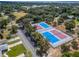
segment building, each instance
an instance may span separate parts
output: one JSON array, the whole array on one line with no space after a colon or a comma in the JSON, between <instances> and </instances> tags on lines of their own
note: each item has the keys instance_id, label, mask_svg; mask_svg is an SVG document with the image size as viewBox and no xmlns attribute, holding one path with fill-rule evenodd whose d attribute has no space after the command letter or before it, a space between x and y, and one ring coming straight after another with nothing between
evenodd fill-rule
<instances>
[{"instance_id":1,"label":"building","mask_svg":"<svg viewBox=\"0 0 79 59\"><path fill-rule=\"evenodd\" d=\"M0 47L0 57L2 57L2 53L6 50L8 49L8 44L1 44Z\"/></svg>"}]
</instances>

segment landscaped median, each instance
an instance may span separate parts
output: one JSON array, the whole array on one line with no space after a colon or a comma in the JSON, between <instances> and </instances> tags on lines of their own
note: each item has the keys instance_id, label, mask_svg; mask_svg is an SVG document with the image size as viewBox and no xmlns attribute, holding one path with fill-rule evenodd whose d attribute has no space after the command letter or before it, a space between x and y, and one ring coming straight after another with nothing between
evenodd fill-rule
<instances>
[{"instance_id":1,"label":"landscaped median","mask_svg":"<svg viewBox=\"0 0 79 59\"><path fill-rule=\"evenodd\" d=\"M27 54L26 51L27 53L27 51L23 45L21 44L16 46L15 46L11 48L11 50L7 52L7 55L10 57L15 57L23 53ZM30 56L32 55L28 53L28 55L26 56Z\"/></svg>"}]
</instances>

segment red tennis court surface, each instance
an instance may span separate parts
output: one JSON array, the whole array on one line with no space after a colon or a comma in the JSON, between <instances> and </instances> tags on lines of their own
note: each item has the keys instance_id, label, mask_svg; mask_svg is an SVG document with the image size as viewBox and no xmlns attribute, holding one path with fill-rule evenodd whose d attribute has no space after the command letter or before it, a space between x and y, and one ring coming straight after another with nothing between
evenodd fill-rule
<instances>
[{"instance_id":1,"label":"red tennis court surface","mask_svg":"<svg viewBox=\"0 0 79 59\"><path fill-rule=\"evenodd\" d=\"M41 26L35 25L35 28L38 29L36 30L43 29Z\"/></svg>"},{"instance_id":2,"label":"red tennis court surface","mask_svg":"<svg viewBox=\"0 0 79 59\"><path fill-rule=\"evenodd\" d=\"M60 39L64 39L66 36L62 33L55 30L51 30L50 32L51 32L55 35L59 37Z\"/></svg>"}]
</instances>

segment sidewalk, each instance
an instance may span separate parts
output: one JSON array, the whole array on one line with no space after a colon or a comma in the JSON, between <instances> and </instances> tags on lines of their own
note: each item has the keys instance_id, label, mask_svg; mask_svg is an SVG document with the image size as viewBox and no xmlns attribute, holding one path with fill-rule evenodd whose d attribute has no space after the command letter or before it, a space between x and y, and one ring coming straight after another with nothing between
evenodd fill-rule
<instances>
[{"instance_id":1,"label":"sidewalk","mask_svg":"<svg viewBox=\"0 0 79 59\"><path fill-rule=\"evenodd\" d=\"M18 37L14 38L7 41L10 42L20 39L20 37Z\"/></svg>"},{"instance_id":2,"label":"sidewalk","mask_svg":"<svg viewBox=\"0 0 79 59\"><path fill-rule=\"evenodd\" d=\"M5 57L9 57L8 56L5 52L4 55Z\"/></svg>"},{"instance_id":3,"label":"sidewalk","mask_svg":"<svg viewBox=\"0 0 79 59\"><path fill-rule=\"evenodd\" d=\"M24 53L21 54L16 57L25 57Z\"/></svg>"},{"instance_id":4,"label":"sidewalk","mask_svg":"<svg viewBox=\"0 0 79 59\"><path fill-rule=\"evenodd\" d=\"M23 41L20 41L18 42L7 46L10 48L23 43L21 42Z\"/></svg>"}]
</instances>

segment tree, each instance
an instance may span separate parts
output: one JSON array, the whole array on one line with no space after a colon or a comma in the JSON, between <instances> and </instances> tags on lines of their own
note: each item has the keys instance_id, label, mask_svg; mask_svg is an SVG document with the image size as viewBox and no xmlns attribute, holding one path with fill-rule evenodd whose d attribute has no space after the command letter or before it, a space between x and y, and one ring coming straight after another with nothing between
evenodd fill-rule
<instances>
[{"instance_id":1,"label":"tree","mask_svg":"<svg viewBox=\"0 0 79 59\"><path fill-rule=\"evenodd\" d=\"M2 29L6 28L6 26L9 22L9 20L7 19L2 19L4 20L0 21L0 28Z\"/></svg>"},{"instance_id":2,"label":"tree","mask_svg":"<svg viewBox=\"0 0 79 59\"><path fill-rule=\"evenodd\" d=\"M79 52L75 52L71 55L74 57L79 57Z\"/></svg>"},{"instance_id":3,"label":"tree","mask_svg":"<svg viewBox=\"0 0 79 59\"><path fill-rule=\"evenodd\" d=\"M46 53L49 48L49 45L47 41L42 38L44 37L40 36L42 35L37 32L35 32L31 34L35 37L34 38L37 42L38 46L40 49L41 54Z\"/></svg>"},{"instance_id":4,"label":"tree","mask_svg":"<svg viewBox=\"0 0 79 59\"><path fill-rule=\"evenodd\" d=\"M70 21L65 23L66 29L71 31L74 27L75 29L75 25L76 25L74 20Z\"/></svg>"},{"instance_id":5,"label":"tree","mask_svg":"<svg viewBox=\"0 0 79 59\"><path fill-rule=\"evenodd\" d=\"M79 32L77 32L78 38L79 36Z\"/></svg>"},{"instance_id":6,"label":"tree","mask_svg":"<svg viewBox=\"0 0 79 59\"><path fill-rule=\"evenodd\" d=\"M35 31L35 27L31 26L31 24L30 23L26 23L25 26L26 31L29 33L31 33Z\"/></svg>"},{"instance_id":7,"label":"tree","mask_svg":"<svg viewBox=\"0 0 79 59\"><path fill-rule=\"evenodd\" d=\"M18 31L17 30L18 27L14 25L12 25L11 32L13 34L14 34Z\"/></svg>"},{"instance_id":8,"label":"tree","mask_svg":"<svg viewBox=\"0 0 79 59\"><path fill-rule=\"evenodd\" d=\"M78 49L77 45L78 46L77 42L75 40L70 43L72 43L72 47L77 50Z\"/></svg>"},{"instance_id":9,"label":"tree","mask_svg":"<svg viewBox=\"0 0 79 59\"><path fill-rule=\"evenodd\" d=\"M9 12L13 10L12 6L8 4L6 5L2 5L2 10L4 10L4 11L9 13Z\"/></svg>"},{"instance_id":10,"label":"tree","mask_svg":"<svg viewBox=\"0 0 79 59\"><path fill-rule=\"evenodd\" d=\"M71 14L75 16L79 16L79 13L77 8L76 10L72 11L72 13Z\"/></svg>"},{"instance_id":11,"label":"tree","mask_svg":"<svg viewBox=\"0 0 79 59\"><path fill-rule=\"evenodd\" d=\"M64 22L64 19L63 18L59 18L58 21L58 23L59 25Z\"/></svg>"},{"instance_id":12,"label":"tree","mask_svg":"<svg viewBox=\"0 0 79 59\"><path fill-rule=\"evenodd\" d=\"M65 19L69 18L67 16L67 13L63 13L62 15L61 13L61 18Z\"/></svg>"},{"instance_id":13,"label":"tree","mask_svg":"<svg viewBox=\"0 0 79 59\"><path fill-rule=\"evenodd\" d=\"M64 52L68 52L69 50L69 46L63 45L61 46L62 52L63 53Z\"/></svg>"},{"instance_id":14,"label":"tree","mask_svg":"<svg viewBox=\"0 0 79 59\"><path fill-rule=\"evenodd\" d=\"M38 16L36 17L32 20L36 23L42 20L42 18Z\"/></svg>"},{"instance_id":15,"label":"tree","mask_svg":"<svg viewBox=\"0 0 79 59\"><path fill-rule=\"evenodd\" d=\"M37 55L42 57L41 51L39 50L37 50L36 53Z\"/></svg>"},{"instance_id":16,"label":"tree","mask_svg":"<svg viewBox=\"0 0 79 59\"><path fill-rule=\"evenodd\" d=\"M72 55L72 54L68 52L64 52L62 56L65 57L71 57Z\"/></svg>"},{"instance_id":17,"label":"tree","mask_svg":"<svg viewBox=\"0 0 79 59\"><path fill-rule=\"evenodd\" d=\"M1 33L0 35L0 39L3 39L3 37Z\"/></svg>"}]
</instances>

